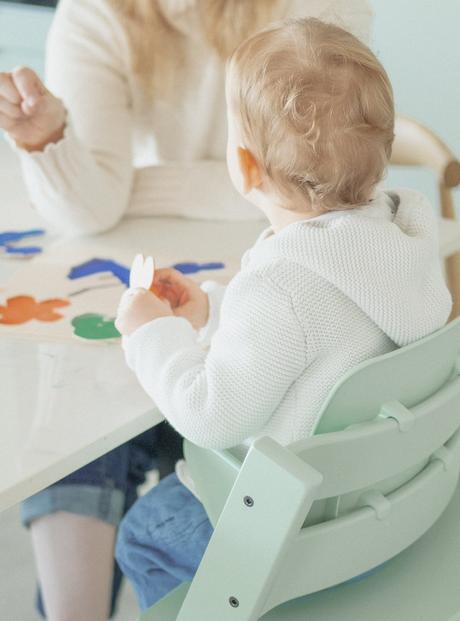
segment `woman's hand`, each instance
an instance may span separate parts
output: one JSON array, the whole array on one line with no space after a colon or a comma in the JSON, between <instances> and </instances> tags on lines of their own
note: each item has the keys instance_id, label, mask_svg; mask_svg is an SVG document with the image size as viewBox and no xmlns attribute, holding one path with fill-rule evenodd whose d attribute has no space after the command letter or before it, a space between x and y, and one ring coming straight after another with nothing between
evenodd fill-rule
<instances>
[{"instance_id":1,"label":"woman's hand","mask_svg":"<svg viewBox=\"0 0 460 621\"><path fill-rule=\"evenodd\" d=\"M155 270L155 275L154 282L151 290L160 297L168 301L175 316L183 317L189 321L195 329L200 329L207 323L209 312L209 303L207 294L203 292L198 284L175 269L169 268Z\"/></svg>"},{"instance_id":2,"label":"woman's hand","mask_svg":"<svg viewBox=\"0 0 460 621\"><path fill-rule=\"evenodd\" d=\"M48 91L36 73L27 67L20 67L9 73L0 72L0 129L5 130L20 147L30 151L42 151L47 144L57 142L63 137L66 119L66 110L62 102Z\"/></svg>"},{"instance_id":3,"label":"woman's hand","mask_svg":"<svg viewBox=\"0 0 460 621\"><path fill-rule=\"evenodd\" d=\"M159 298L149 291L141 288L136 289L128 289L123 295L120 302L115 323L117 330L124 336L129 336L141 326L155 319L174 315L168 302Z\"/></svg>"}]
</instances>

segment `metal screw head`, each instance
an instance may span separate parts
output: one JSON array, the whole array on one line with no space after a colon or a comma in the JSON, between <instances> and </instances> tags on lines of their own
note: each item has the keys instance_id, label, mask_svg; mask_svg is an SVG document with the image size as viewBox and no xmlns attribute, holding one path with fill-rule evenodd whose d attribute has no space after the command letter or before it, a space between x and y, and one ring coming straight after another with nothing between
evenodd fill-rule
<instances>
[{"instance_id":1,"label":"metal screw head","mask_svg":"<svg viewBox=\"0 0 460 621\"><path fill-rule=\"evenodd\" d=\"M249 496L245 496L243 500L244 504L248 507L252 507L254 506L254 502L253 498Z\"/></svg>"},{"instance_id":2,"label":"metal screw head","mask_svg":"<svg viewBox=\"0 0 460 621\"><path fill-rule=\"evenodd\" d=\"M229 602L231 606L235 608L239 606L239 601L236 597L232 596L229 597Z\"/></svg>"}]
</instances>

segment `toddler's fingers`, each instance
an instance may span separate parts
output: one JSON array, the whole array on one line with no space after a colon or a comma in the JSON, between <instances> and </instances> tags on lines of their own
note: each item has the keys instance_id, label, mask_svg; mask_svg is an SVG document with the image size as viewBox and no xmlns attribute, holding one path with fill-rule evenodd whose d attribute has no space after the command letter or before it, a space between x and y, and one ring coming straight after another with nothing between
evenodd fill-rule
<instances>
[{"instance_id":1,"label":"toddler's fingers","mask_svg":"<svg viewBox=\"0 0 460 621\"><path fill-rule=\"evenodd\" d=\"M21 102L21 96L13 81L11 74L6 72L0 72L0 99L5 99L9 102L13 104L19 105Z\"/></svg>"},{"instance_id":2,"label":"toddler's fingers","mask_svg":"<svg viewBox=\"0 0 460 621\"><path fill-rule=\"evenodd\" d=\"M189 299L191 291L194 289L195 283L178 271L173 268L163 268L155 271L154 286L159 288L163 297L166 297L171 303L173 307L184 303Z\"/></svg>"},{"instance_id":3,"label":"toddler's fingers","mask_svg":"<svg viewBox=\"0 0 460 621\"><path fill-rule=\"evenodd\" d=\"M125 310L131 306L138 298L143 296L143 295L148 292L144 289L138 288L128 288L122 295L120 299L119 306L119 311Z\"/></svg>"},{"instance_id":4,"label":"toddler's fingers","mask_svg":"<svg viewBox=\"0 0 460 621\"><path fill-rule=\"evenodd\" d=\"M149 292L144 288L138 287L134 288L128 288L124 293L122 297L128 300L133 301L133 299L144 296L144 295Z\"/></svg>"},{"instance_id":5,"label":"toddler's fingers","mask_svg":"<svg viewBox=\"0 0 460 621\"><path fill-rule=\"evenodd\" d=\"M174 284L178 283L183 284L189 280L181 273L173 268L162 268L155 270L154 282L166 282L170 284Z\"/></svg>"},{"instance_id":6,"label":"toddler's fingers","mask_svg":"<svg viewBox=\"0 0 460 621\"><path fill-rule=\"evenodd\" d=\"M177 286L166 281L160 281L153 284L150 289L151 292L158 297L163 300L167 300L172 307L177 306L180 302L182 295L183 288Z\"/></svg>"}]
</instances>

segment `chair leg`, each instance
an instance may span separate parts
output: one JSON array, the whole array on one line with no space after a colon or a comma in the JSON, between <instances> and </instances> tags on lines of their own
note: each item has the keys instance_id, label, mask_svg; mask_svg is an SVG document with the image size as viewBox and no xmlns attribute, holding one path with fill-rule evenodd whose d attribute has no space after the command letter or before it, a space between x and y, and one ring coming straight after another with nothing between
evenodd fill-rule
<instances>
[{"instance_id":1,"label":"chair leg","mask_svg":"<svg viewBox=\"0 0 460 621\"><path fill-rule=\"evenodd\" d=\"M460 315L460 253L456 253L446 259L446 272L448 285L453 299L453 305L450 320ZM440 196L441 212L443 217L455 220L456 216L455 208L451 190L442 183L440 183L439 188Z\"/></svg>"},{"instance_id":2,"label":"chair leg","mask_svg":"<svg viewBox=\"0 0 460 621\"><path fill-rule=\"evenodd\" d=\"M223 510L205 554L176 621L255 621L260 617L272 583L289 542L298 534L322 481L322 475L271 439L263 438L255 442L248 454Z\"/></svg>"},{"instance_id":3,"label":"chair leg","mask_svg":"<svg viewBox=\"0 0 460 621\"><path fill-rule=\"evenodd\" d=\"M451 320L460 315L460 253L456 253L456 254L446 259L446 268L449 288L451 292L453 300L453 304L450 319Z\"/></svg>"}]
</instances>

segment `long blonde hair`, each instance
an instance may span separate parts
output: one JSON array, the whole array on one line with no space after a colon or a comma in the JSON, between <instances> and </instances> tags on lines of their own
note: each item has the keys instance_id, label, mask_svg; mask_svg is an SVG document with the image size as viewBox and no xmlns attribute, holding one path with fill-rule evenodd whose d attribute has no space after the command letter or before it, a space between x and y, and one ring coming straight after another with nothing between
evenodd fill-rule
<instances>
[{"instance_id":1,"label":"long blonde hair","mask_svg":"<svg viewBox=\"0 0 460 621\"><path fill-rule=\"evenodd\" d=\"M168 19L161 9L160 0L109 0L125 29L131 49L132 59L132 69L150 95L159 87L163 92L175 69L181 64L183 43L185 36ZM280 17L279 12L274 10L281 4L280 0L195 0L196 8L199 14L203 37L224 62L243 40L274 19Z\"/></svg>"}]
</instances>

